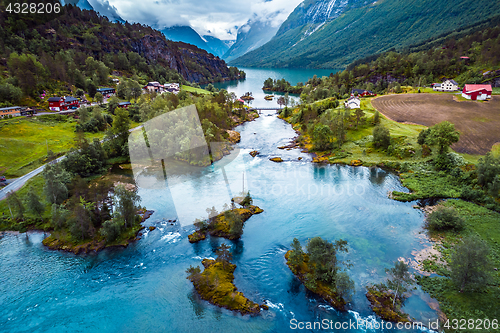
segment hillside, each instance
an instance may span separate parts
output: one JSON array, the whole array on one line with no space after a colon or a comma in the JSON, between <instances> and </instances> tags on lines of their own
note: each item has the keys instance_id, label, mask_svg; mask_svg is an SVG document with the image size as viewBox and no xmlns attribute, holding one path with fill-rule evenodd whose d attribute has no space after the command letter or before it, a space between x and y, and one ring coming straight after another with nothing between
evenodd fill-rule
<instances>
[{"instance_id":1,"label":"hillside","mask_svg":"<svg viewBox=\"0 0 500 333\"><path fill-rule=\"evenodd\" d=\"M418 45L413 45L400 52L390 51L360 59L348 66L346 70L338 72L327 77L314 77L303 83L293 86L283 79L277 80L268 79L264 81L263 89L273 91L303 94L301 98L305 101L320 100L329 97L334 97L338 99L348 98L353 88L370 90L378 94L391 93L399 93L410 90L417 92L421 89L425 92L433 91L429 88L424 88L434 82L441 82L447 78L455 79L460 86L469 83L477 83L490 84L494 87L500 87L500 18L487 22L488 28L483 27L474 32L472 28L424 42Z\"/></svg>"},{"instance_id":2,"label":"hillside","mask_svg":"<svg viewBox=\"0 0 500 333\"><path fill-rule=\"evenodd\" d=\"M0 104L18 103L24 95L36 99L45 91L52 92L59 90L73 91L76 87L90 92L97 86L110 84L108 75L131 77L140 83L156 80L161 82L174 81L204 83L238 78L242 74L235 68L229 68L224 61L213 55L192 45L169 41L158 31L140 24L114 23L93 11L84 10L70 5L62 7L60 14L18 14L5 12L7 1L1 0L0 8Z\"/></svg>"},{"instance_id":3,"label":"hillside","mask_svg":"<svg viewBox=\"0 0 500 333\"><path fill-rule=\"evenodd\" d=\"M334 1L317 1L307 0L297 7L283 24L274 38L263 46L229 63L233 65L262 67L319 68L335 68L344 67L356 59L383 52L395 48L404 48L461 28L475 24L500 14L500 2L481 0L436 1L428 0L383 0L374 2L351 0L338 3Z\"/></svg>"}]
</instances>

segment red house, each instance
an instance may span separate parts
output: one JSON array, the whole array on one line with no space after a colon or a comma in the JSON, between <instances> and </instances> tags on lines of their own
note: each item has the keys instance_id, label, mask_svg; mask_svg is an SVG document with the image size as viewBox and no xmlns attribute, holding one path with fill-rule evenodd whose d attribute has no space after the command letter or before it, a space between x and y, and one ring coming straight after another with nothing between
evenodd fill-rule
<instances>
[{"instance_id":1,"label":"red house","mask_svg":"<svg viewBox=\"0 0 500 333\"><path fill-rule=\"evenodd\" d=\"M491 85L471 84L466 84L463 89L462 94L463 97L467 99L474 100L485 100L491 98L492 93L492 89Z\"/></svg>"},{"instance_id":2,"label":"red house","mask_svg":"<svg viewBox=\"0 0 500 333\"><path fill-rule=\"evenodd\" d=\"M368 90L360 89L352 89L351 96L351 97L356 96L356 92L358 97L368 97L375 96L377 95L373 92Z\"/></svg>"},{"instance_id":3,"label":"red house","mask_svg":"<svg viewBox=\"0 0 500 333\"><path fill-rule=\"evenodd\" d=\"M70 96L65 96L61 97L51 97L48 99L49 105L49 109L55 111L64 111L70 109L75 109L79 107L79 103L78 99L75 98Z\"/></svg>"}]
</instances>

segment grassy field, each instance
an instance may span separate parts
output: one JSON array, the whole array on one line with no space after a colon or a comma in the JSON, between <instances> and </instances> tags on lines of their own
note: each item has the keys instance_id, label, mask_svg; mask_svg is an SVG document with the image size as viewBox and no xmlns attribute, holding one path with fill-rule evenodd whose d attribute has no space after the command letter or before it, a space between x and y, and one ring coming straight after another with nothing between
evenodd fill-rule
<instances>
[{"instance_id":1,"label":"grassy field","mask_svg":"<svg viewBox=\"0 0 500 333\"><path fill-rule=\"evenodd\" d=\"M419 282L425 291L429 292L431 296L439 300L441 308L450 319L457 318L477 318L482 319L489 318L490 320L500 318L500 308L497 303L500 298L500 275L498 271L493 271L494 282L490 285L482 292L466 292L460 293L458 288L454 286L451 280L446 277L427 277L419 278ZM445 261L449 261L449 256L452 246L456 243L464 236L471 234L477 234L488 244L491 250L491 257L494 267L500 267L500 214L489 210L476 204L459 200L448 200L442 205L450 207L454 207L465 220L466 226L464 230L458 234L454 232L445 232L435 235L440 239L443 246L438 246ZM459 332L471 332L471 330L467 330Z\"/></svg>"},{"instance_id":2,"label":"grassy field","mask_svg":"<svg viewBox=\"0 0 500 333\"><path fill-rule=\"evenodd\" d=\"M19 118L0 121L0 146L1 150L0 159L0 172L4 174L7 178L13 178L21 176L35 169L46 162L47 154L47 150L50 150L56 154L64 153L74 146L75 131L76 121L69 117L66 121L46 121L39 117L29 118ZM105 134L101 133L93 134L87 133L86 135L90 140L94 137L102 138Z\"/></svg>"},{"instance_id":3,"label":"grassy field","mask_svg":"<svg viewBox=\"0 0 500 333\"><path fill-rule=\"evenodd\" d=\"M191 87L191 86L182 85L181 88L183 90L188 91L186 92L191 92L201 94L210 94L212 93L208 91L200 88Z\"/></svg>"},{"instance_id":4,"label":"grassy field","mask_svg":"<svg viewBox=\"0 0 500 333\"><path fill-rule=\"evenodd\" d=\"M45 200L45 196L43 192L44 181L43 176L40 174L25 182L27 183L16 192L17 196L22 200L25 198L28 192L33 187L34 192L39 196L43 203L46 207L45 211L41 216L47 221L50 217L50 208L49 203ZM19 230L23 231L24 223L5 224L1 224L2 222L0 220L0 230ZM11 217L9 207L6 200L0 200L0 215ZM25 211L25 217L32 218L37 218L39 217ZM48 222L44 222L39 222L42 223L36 227L43 229L45 225L48 226Z\"/></svg>"},{"instance_id":5,"label":"grassy field","mask_svg":"<svg viewBox=\"0 0 500 333\"><path fill-rule=\"evenodd\" d=\"M492 92L493 95L500 95L500 87L494 87Z\"/></svg>"},{"instance_id":6,"label":"grassy field","mask_svg":"<svg viewBox=\"0 0 500 333\"><path fill-rule=\"evenodd\" d=\"M342 152L337 152L335 155L327 157L330 162L340 162L348 164L354 160L362 160L364 165L374 165L378 164L382 161L395 162L401 162L400 158L393 156L389 156L386 152L371 148L370 144L374 127L370 124L359 125L358 130L351 130L347 131L347 142L342 145ZM392 138L397 138L402 144L403 142L409 146L418 147L417 141L417 137L421 130L425 129L425 126L419 125L399 123L386 118L381 113L380 118L380 124L389 129ZM369 124L376 111L371 103L372 99L365 98L361 102L361 107ZM422 161L426 161L430 158L419 158L413 157L412 161L417 162ZM306 144L306 148L311 149L313 144Z\"/></svg>"},{"instance_id":7,"label":"grassy field","mask_svg":"<svg viewBox=\"0 0 500 333\"><path fill-rule=\"evenodd\" d=\"M461 133L460 141L452 146L456 152L471 154L484 154L491 150L492 145L500 141L500 111L500 97L494 96L489 102L465 101L458 101L453 94L404 94L383 96L376 98L372 101L374 107L386 116L400 123L407 122L430 126L446 120L452 122Z\"/></svg>"}]
</instances>

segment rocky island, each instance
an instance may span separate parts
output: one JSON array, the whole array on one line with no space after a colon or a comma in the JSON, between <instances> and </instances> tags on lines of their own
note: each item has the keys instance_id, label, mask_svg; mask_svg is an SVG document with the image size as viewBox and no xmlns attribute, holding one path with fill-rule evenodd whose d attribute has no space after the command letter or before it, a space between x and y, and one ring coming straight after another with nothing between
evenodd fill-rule
<instances>
[{"instance_id":1,"label":"rocky island","mask_svg":"<svg viewBox=\"0 0 500 333\"><path fill-rule=\"evenodd\" d=\"M319 237L316 237L309 240L306 247L306 251L304 252L300 243L296 237L293 241L292 248L285 255L288 267L307 289L321 297L335 308L342 311L346 311L346 306L354 291L354 283L349 277L346 272L341 271L340 264L343 264L337 261L336 254L340 251L347 252L347 242L342 240L338 240L333 244Z\"/></svg>"},{"instance_id":2,"label":"rocky island","mask_svg":"<svg viewBox=\"0 0 500 333\"><path fill-rule=\"evenodd\" d=\"M199 267L191 267L187 270L188 278L193 284L199 296L212 304L233 311L237 311L244 315L249 314L255 315L259 313L261 308L266 310L269 308L264 304L260 305L246 298L243 293L239 292L233 282L236 265L230 262L232 256L227 245L223 244L218 248L217 253L218 256L216 260L207 259L203 259L202 264L204 268L203 273Z\"/></svg>"},{"instance_id":3,"label":"rocky island","mask_svg":"<svg viewBox=\"0 0 500 333\"><path fill-rule=\"evenodd\" d=\"M202 221L198 220L195 224L197 230L188 236L190 243L195 243L205 239L207 234L218 237L222 237L231 240L235 240L240 238L243 232L244 223L253 215L262 213L264 211L257 206L252 205L252 200L249 194L241 201L242 208L234 208L223 212L219 214L215 211L215 208L209 209L209 216L208 220Z\"/></svg>"}]
</instances>

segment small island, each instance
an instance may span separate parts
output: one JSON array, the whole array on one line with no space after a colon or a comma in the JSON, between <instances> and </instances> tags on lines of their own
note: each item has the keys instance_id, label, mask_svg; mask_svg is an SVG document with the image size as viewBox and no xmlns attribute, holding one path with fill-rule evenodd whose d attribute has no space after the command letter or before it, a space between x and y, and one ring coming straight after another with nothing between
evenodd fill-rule
<instances>
[{"instance_id":1,"label":"small island","mask_svg":"<svg viewBox=\"0 0 500 333\"><path fill-rule=\"evenodd\" d=\"M285 254L288 266L296 277L301 281L308 290L320 296L335 308L342 311L346 311L346 305L350 300L354 291L354 283L345 271L341 271L340 264L348 265L342 262L338 262L336 255L339 252L347 252L347 241L340 239L333 244L319 237L316 237L309 240L306 247L306 252L304 252L300 243L296 237L291 245L292 249Z\"/></svg>"},{"instance_id":2,"label":"small island","mask_svg":"<svg viewBox=\"0 0 500 333\"><path fill-rule=\"evenodd\" d=\"M219 214L214 207L207 209L209 216L208 220L201 220L197 219L195 223L197 230L188 236L190 243L195 243L205 239L208 233L212 236L221 237L231 240L236 240L240 238L243 232L244 223L253 215L263 213L262 209L256 206L252 205L253 201L249 193L240 201L240 205L244 208L236 208L230 209L226 207L225 211Z\"/></svg>"},{"instance_id":3,"label":"small island","mask_svg":"<svg viewBox=\"0 0 500 333\"><path fill-rule=\"evenodd\" d=\"M381 283L373 285L367 287L366 297L370 302L372 309L381 319L393 322L407 322L411 321L408 315L402 312L400 309L404 304L407 297L405 293L411 290L414 281L409 272L409 266L405 263L401 261L397 261L392 269L386 269L386 271L390 276L385 283Z\"/></svg>"},{"instance_id":4,"label":"small island","mask_svg":"<svg viewBox=\"0 0 500 333\"><path fill-rule=\"evenodd\" d=\"M239 292L233 282L236 265L230 262L232 255L229 251L229 246L222 244L216 252L218 256L216 260L206 259L201 260L204 268L203 273L198 266L189 268L186 272L189 274L187 278L191 281L200 297L214 305L233 311L237 311L244 315L249 314L255 315L259 313L261 309L269 309L265 304L260 305L246 298L243 293Z\"/></svg>"}]
</instances>

